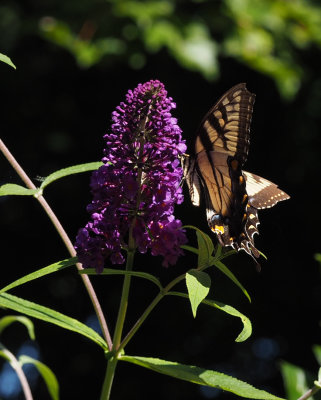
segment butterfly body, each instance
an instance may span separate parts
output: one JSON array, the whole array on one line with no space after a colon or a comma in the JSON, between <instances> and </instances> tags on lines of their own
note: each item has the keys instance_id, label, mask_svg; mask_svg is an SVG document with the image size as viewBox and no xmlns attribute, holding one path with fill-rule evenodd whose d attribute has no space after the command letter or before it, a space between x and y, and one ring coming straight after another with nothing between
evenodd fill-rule
<instances>
[{"instance_id":1,"label":"butterfly body","mask_svg":"<svg viewBox=\"0 0 321 400\"><path fill-rule=\"evenodd\" d=\"M221 97L205 116L202 121L196 137L193 155L185 157L182 162L185 177L193 204L199 207L201 195L205 197L207 219L210 229L216 234L221 246L231 246L237 250L244 250L255 258L259 257L259 251L255 248L253 238L259 224L257 209L271 207L279 201L290 197L283 192L273 183L256 175L243 171L243 166L247 158L250 141L250 126L255 95L246 90L246 84L242 83L233 87Z\"/></svg>"}]
</instances>

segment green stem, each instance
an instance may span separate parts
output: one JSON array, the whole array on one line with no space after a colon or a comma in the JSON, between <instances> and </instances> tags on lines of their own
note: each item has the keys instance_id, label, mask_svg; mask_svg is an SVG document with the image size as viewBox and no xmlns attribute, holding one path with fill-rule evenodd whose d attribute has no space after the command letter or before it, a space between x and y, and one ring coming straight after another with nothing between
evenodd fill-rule
<instances>
[{"instance_id":1,"label":"green stem","mask_svg":"<svg viewBox=\"0 0 321 400\"><path fill-rule=\"evenodd\" d=\"M131 279L131 275L126 274L124 278L121 300L117 319L113 341L113 346L112 351L114 355L113 357L109 359L101 395L100 400L108 400L110 397L111 389L113 381L118 360L118 355L120 351L119 345L120 345L122 333L124 325L128 303L128 299ZM135 252L134 245L134 241L132 237L132 230L131 228L129 238L129 247L126 265L126 271L131 271L133 267L134 256Z\"/></svg>"},{"instance_id":2,"label":"green stem","mask_svg":"<svg viewBox=\"0 0 321 400\"><path fill-rule=\"evenodd\" d=\"M128 298L131 279L131 275L126 273L124 280L121 301L118 316L116 324L114 336L113 341L113 350L117 351L120 343L126 314L128 303ZM131 271L133 266L134 250L129 250L127 260L126 267L126 271Z\"/></svg>"},{"instance_id":3,"label":"green stem","mask_svg":"<svg viewBox=\"0 0 321 400\"><path fill-rule=\"evenodd\" d=\"M137 321L130 331L126 336L119 346L119 351L125 347L146 319L151 312L163 297L168 294L168 293L176 284L185 279L185 273L176 278L172 281L162 290L158 293L154 299L146 309L141 316Z\"/></svg>"},{"instance_id":4,"label":"green stem","mask_svg":"<svg viewBox=\"0 0 321 400\"><path fill-rule=\"evenodd\" d=\"M126 314L128 303L128 299L131 280L131 274L126 274L124 278L121 300L114 334L112 351L113 357L109 359L101 395L100 400L109 400L113 381L120 351L121 351L120 345ZM133 219L129 228L129 234L126 267L126 271L132 271L135 251L136 247L135 241L133 235L133 229L136 223L136 216ZM141 188L143 176L142 168L138 168L137 173L138 193L136 201L136 215L137 215L141 201ZM144 152L144 144L146 139L143 134L140 138L140 145L138 151L138 159L141 160ZM146 123L148 119L148 112L139 125L139 132L145 132Z\"/></svg>"}]
</instances>

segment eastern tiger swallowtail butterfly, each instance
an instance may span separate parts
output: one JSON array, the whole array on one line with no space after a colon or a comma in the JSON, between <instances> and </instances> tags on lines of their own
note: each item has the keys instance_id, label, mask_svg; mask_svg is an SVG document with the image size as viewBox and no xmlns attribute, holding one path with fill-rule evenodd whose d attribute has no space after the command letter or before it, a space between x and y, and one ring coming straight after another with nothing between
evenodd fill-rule
<instances>
[{"instance_id":1,"label":"eastern tiger swallowtail butterfly","mask_svg":"<svg viewBox=\"0 0 321 400\"><path fill-rule=\"evenodd\" d=\"M286 193L279 189L277 185L265 179L251 173L242 170L248 154L250 139L250 126L255 96L247 90L245 83L240 83L229 90L221 97L205 116L202 121L196 137L193 157L186 155L182 158L182 166L193 205L199 206L202 191L205 198L207 220L210 228L216 235L221 246L230 246L237 250L244 250L256 260L260 254L254 245L254 234L258 232L259 219L257 210L274 206L278 202L290 198Z\"/></svg>"}]
</instances>

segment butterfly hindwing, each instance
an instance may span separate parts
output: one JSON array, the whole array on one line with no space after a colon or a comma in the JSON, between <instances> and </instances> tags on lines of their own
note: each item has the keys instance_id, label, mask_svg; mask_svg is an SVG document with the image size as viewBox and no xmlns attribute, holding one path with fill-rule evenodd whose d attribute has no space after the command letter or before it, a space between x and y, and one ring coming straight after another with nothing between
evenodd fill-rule
<instances>
[{"instance_id":1,"label":"butterfly hindwing","mask_svg":"<svg viewBox=\"0 0 321 400\"><path fill-rule=\"evenodd\" d=\"M243 171L244 177L245 175L247 193L249 197L249 203L257 209L261 209L273 207L277 202L288 199L291 197L288 195L280 189L279 189L277 185L257 175L253 174L249 172Z\"/></svg>"}]
</instances>

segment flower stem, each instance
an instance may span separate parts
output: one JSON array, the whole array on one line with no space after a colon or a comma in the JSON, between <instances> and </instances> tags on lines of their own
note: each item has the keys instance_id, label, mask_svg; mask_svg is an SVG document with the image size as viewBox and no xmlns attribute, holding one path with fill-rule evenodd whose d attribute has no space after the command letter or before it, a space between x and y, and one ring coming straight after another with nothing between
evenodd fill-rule
<instances>
[{"instance_id":1,"label":"flower stem","mask_svg":"<svg viewBox=\"0 0 321 400\"><path fill-rule=\"evenodd\" d=\"M113 341L113 350L117 351L120 343L126 314L128 303L128 298L131 279L131 275L126 274L124 278L121 301L117 320L115 330ZM134 250L129 250L127 260L126 267L126 271L131 271L133 266Z\"/></svg>"},{"instance_id":2,"label":"flower stem","mask_svg":"<svg viewBox=\"0 0 321 400\"><path fill-rule=\"evenodd\" d=\"M321 387L316 385L314 387L308 390L305 394L301 396L298 400L305 400L311 397L319 391Z\"/></svg>"},{"instance_id":3,"label":"flower stem","mask_svg":"<svg viewBox=\"0 0 321 400\"><path fill-rule=\"evenodd\" d=\"M112 347L112 341L102 309L88 275L83 275L82 273L81 277L91 300L97 316L105 339L110 350ZM42 195L35 196L45 211L52 222L72 257L76 256L76 253L71 241L65 231L60 222L45 199ZM33 189L37 189L36 187L5 145L0 138L0 149L4 155L28 188ZM83 268L81 264L77 263L76 265L78 270L82 270Z\"/></svg>"},{"instance_id":4,"label":"flower stem","mask_svg":"<svg viewBox=\"0 0 321 400\"><path fill-rule=\"evenodd\" d=\"M111 389L116 368L118 360L119 348L128 304L128 299L131 279L131 275L126 274L124 278L121 300L117 319L113 341L113 346L112 351L114 355L108 362L106 373L101 395L100 400L108 400L110 397ZM135 254L134 243L131 232L130 231L129 242L129 248L127 258L126 267L126 271L131 271L133 267L134 255Z\"/></svg>"},{"instance_id":5,"label":"flower stem","mask_svg":"<svg viewBox=\"0 0 321 400\"><path fill-rule=\"evenodd\" d=\"M146 319L151 312L163 297L168 294L168 293L172 288L174 286L181 281L185 279L185 273L176 278L167 285L164 289L159 292L137 321L130 331L126 336L119 346L119 351L125 347Z\"/></svg>"},{"instance_id":6,"label":"flower stem","mask_svg":"<svg viewBox=\"0 0 321 400\"><path fill-rule=\"evenodd\" d=\"M18 360L16 358L13 353L12 353L1 344L0 345L0 349L10 363L11 366L15 371L21 384L22 390L24 394L25 399L28 400L33 400L33 398L31 390L29 384L25 375L23 371L22 366Z\"/></svg>"}]
</instances>

